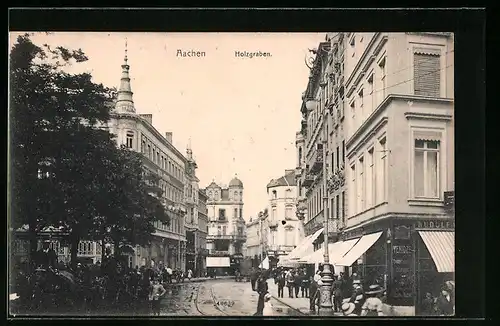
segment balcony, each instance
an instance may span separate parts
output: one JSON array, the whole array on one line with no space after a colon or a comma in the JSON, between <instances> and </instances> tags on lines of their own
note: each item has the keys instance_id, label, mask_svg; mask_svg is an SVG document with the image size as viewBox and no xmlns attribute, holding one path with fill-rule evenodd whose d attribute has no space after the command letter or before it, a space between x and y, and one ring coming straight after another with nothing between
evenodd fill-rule
<instances>
[{"instance_id":1,"label":"balcony","mask_svg":"<svg viewBox=\"0 0 500 326\"><path fill-rule=\"evenodd\" d=\"M277 230L279 224L278 221L269 221L268 224L270 230L273 231Z\"/></svg>"},{"instance_id":2,"label":"balcony","mask_svg":"<svg viewBox=\"0 0 500 326\"><path fill-rule=\"evenodd\" d=\"M318 172L322 169L323 165L323 144L317 144L317 146L316 150L313 154L312 161L310 165L310 171L314 173Z\"/></svg>"},{"instance_id":3,"label":"balcony","mask_svg":"<svg viewBox=\"0 0 500 326\"><path fill-rule=\"evenodd\" d=\"M232 240L232 235L224 234L216 234L214 235L207 235L206 238L208 240Z\"/></svg>"},{"instance_id":4,"label":"balcony","mask_svg":"<svg viewBox=\"0 0 500 326\"><path fill-rule=\"evenodd\" d=\"M295 175L296 179L301 177L302 173L302 168L300 167L296 167L295 170Z\"/></svg>"},{"instance_id":5,"label":"balcony","mask_svg":"<svg viewBox=\"0 0 500 326\"><path fill-rule=\"evenodd\" d=\"M330 175L327 181L327 187L329 192L332 193L338 190L344 186L345 184L345 171L343 166L340 167L340 168L336 170L333 174Z\"/></svg>"},{"instance_id":6,"label":"balcony","mask_svg":"<svg viewBox=\"0 0 500 326\"><path fill-rule=\"evenodd\" d=\"M246 241L246 235L244 234L235 234L231 235L231 240L234 242L242 241Z\"/></svg>"},{"instance_id":7,"label":"balcony","mask_svg":"<svg viewBox=\"0 0 500 326\"><path fill-rule=\"evenodd\" d=\"M315 176L312 175L308 173L305 176L305 177L302 184L305 187L309 187L313 184L315 180Z\"/></svg>"}]
</instances>

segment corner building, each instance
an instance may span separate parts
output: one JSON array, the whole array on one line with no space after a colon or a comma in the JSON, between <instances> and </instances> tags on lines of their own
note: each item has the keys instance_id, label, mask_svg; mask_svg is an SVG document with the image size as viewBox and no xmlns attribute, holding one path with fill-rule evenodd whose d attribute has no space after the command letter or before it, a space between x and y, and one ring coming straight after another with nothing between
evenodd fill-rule
<instances>
[{"instance_id":1,"label":"corner building","mask_svg":"<svg viewBox=\"0 0 500 326\"><path fill-rule=\"evenodd\" d=\"M131 266L136 266L150 265L152 261L156 264L161 263L174 269L186 270L186 232L185 223L192 224L196 215L197 181L194 171L196 164L192 158L190 149L188 149L188 159L172 144L172 132L167 132L164 136L153 126L152 114L137 114L134 105L130 83L128 59L125 54L125 61L122 66L122 75L116 104L108 124L109 131L116 135L117 145L124 145L133 150L143 154L143 160L144 174L157 174L160 178L159 185L163 190L162 199L171 219L170 226L157 221L152 245L146 248L137 246L129 261ZM184 220L188 215L188 222Z\"/></svg>"},{"instance_id":2,"label":"corner building","mask_svg":"<svg viewBox=\"0 0 500 326\"><path fill-rule=\"evenodd\" d=\"M454 76L453 35L449 33L348 33L345 60L346 119L347 123L346 142L346 178L349 191L348 217L343 236L344 240L359 239L340 263L361 275L367 284L376 282L386 286L389 304L394 314L409 315L420 314L422 300L427 291L436 296L445 280L454 280L454 215L447 202L454 190Z\"/></svg>"},{"instance_id":3,"label":"corner building","mask_svg":"<svg viewBox=\"0 0 500 326\"><path fill-rule=\"evenodd\" d=\"M215 268L219 274L224 273L232 274L243 258L243 254L244 244L246 240L245 227L245 221L243 217L243 182L236 177L234 177L226 188L213 182L205 189L208 198L207 203L207 213L209 221L208 234L206 238L207 246L209 253L208 257L224 257L229 258L229 263L217 264L222 266L210 266L207 262L207 268ZM227 263L228 260L219 260Z\"/></svg>"}]
</instances>

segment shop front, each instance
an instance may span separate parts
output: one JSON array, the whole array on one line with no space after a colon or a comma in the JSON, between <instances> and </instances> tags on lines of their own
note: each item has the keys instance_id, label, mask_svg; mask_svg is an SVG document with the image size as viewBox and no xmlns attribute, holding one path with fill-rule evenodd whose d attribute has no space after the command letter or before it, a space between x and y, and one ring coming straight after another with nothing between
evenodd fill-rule
<instances>
[{"instance_id":1,"label":"shop front","mask_svg":"<svg viewBox=\"0 0 500 326\"><path fill-rule=\"evenodd\" d=\"M438 295L441 287L448 280L454 281L454 219L435 219L393 219L383 221L349 231L343 235L344 241L357 239L356 243L336 264L344 267L344 272L351 276L354 272L361 278L364 289L373 284L379 284L386 289L387 305L391 315L417 315L422 313L422 300L428 292L434 297Z\"/></svg>"}]
</instances>

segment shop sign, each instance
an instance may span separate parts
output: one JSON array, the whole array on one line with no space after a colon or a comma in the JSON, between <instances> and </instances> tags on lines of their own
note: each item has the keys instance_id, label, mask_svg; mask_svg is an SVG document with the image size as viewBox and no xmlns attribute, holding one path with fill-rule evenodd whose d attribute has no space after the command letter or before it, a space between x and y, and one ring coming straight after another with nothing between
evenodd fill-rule
<instances>
[{"instance_id":1,"label":"shop sign","mask_svg":"<svg viewBox=\"0 0 500 326\"><path fill-rule=\"evenodd\" d=\"M454 230L455 228L455 222L452 220L420 220L418 221L417 221L415 226L417 229L436 230Z\"/></svg>"},{"instance_id":2,"label":"shop sign","mask_svg":"<svg viewBox=\"0 0 500 326\"><path fill-rule=\"evenodd\" d=\"M394 239L410 239L410 227L405 225L399 225L401 226L396 226L394 229Z\"/></svg>"},{"instance_id":3,"label":"shop sign","mask_svg":"<svg viewBox=\"0 0 500 326\"><path fill-rule=\"evenodd\" d=\"M394 304L400 304L404 305L411 304L414 296L413 291L414 284L413 269L413 254L414 252L411 240L410 238L396 238L395 236L392 246L392 265L393 275L391 295L392 299L395 300ZM406 230L404 235L406 237Z\"/></svg>"}]
</instances>

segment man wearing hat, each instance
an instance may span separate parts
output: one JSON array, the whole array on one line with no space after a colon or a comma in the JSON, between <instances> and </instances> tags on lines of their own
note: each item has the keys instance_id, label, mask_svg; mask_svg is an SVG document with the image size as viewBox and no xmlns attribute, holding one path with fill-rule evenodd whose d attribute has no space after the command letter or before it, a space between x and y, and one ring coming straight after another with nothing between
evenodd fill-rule
<instances>
[{"instance_id":1,"label":"man wearing hat","mask_svg":"<svg viewBox=\"0 0 500 326\"><path fill-rule=\"evenodd\" d=\"M56 268L57 260L57 255L53 249L49 247L51 242L50 240L44 240L42 243L42 248L36 252L35 260L36 266L37 267L42 266L40 267L47 268Z\"/></svg>"},{"instance_id":2,"label":"man wearing hat","mask_svg":"<svg viewBox=\"0 0 500 326\"><path fill-rule=\"evenodd\" d=\"M355 309L355 305L354 303L346 302L347 303L343 303L341 308L344 316L357 316L357 315L353 313Z\"/></svg>"},{"instance_id":3,"label":"man wearing hat","mask_svg":"<svg viewBox=\"0 0 500 326\"><path fill-rule=\"evenodd\" d=\"M370 285L368 291L364 292L367 297L361 309L361 316L383 316L383 310L382 312L383 304L379 296L385 291L380 285L374 284L376 285Z\"/></svg>"},{"instance_id":4,"label":"man wearing hat","mask_svg":"<svg viewBox=\"0 0 500 326\"><path fill-rule=\"evenodd\" d=\"M351 297L349 301L348 302L355 304L355 309L354 313L358 315L362 314L361 313L361 308L364 303L364 298L363 291L361 285L361 283L359 279L355 279L354 281L353 279L353 292Z\"/></svg>"}]
</instances>

